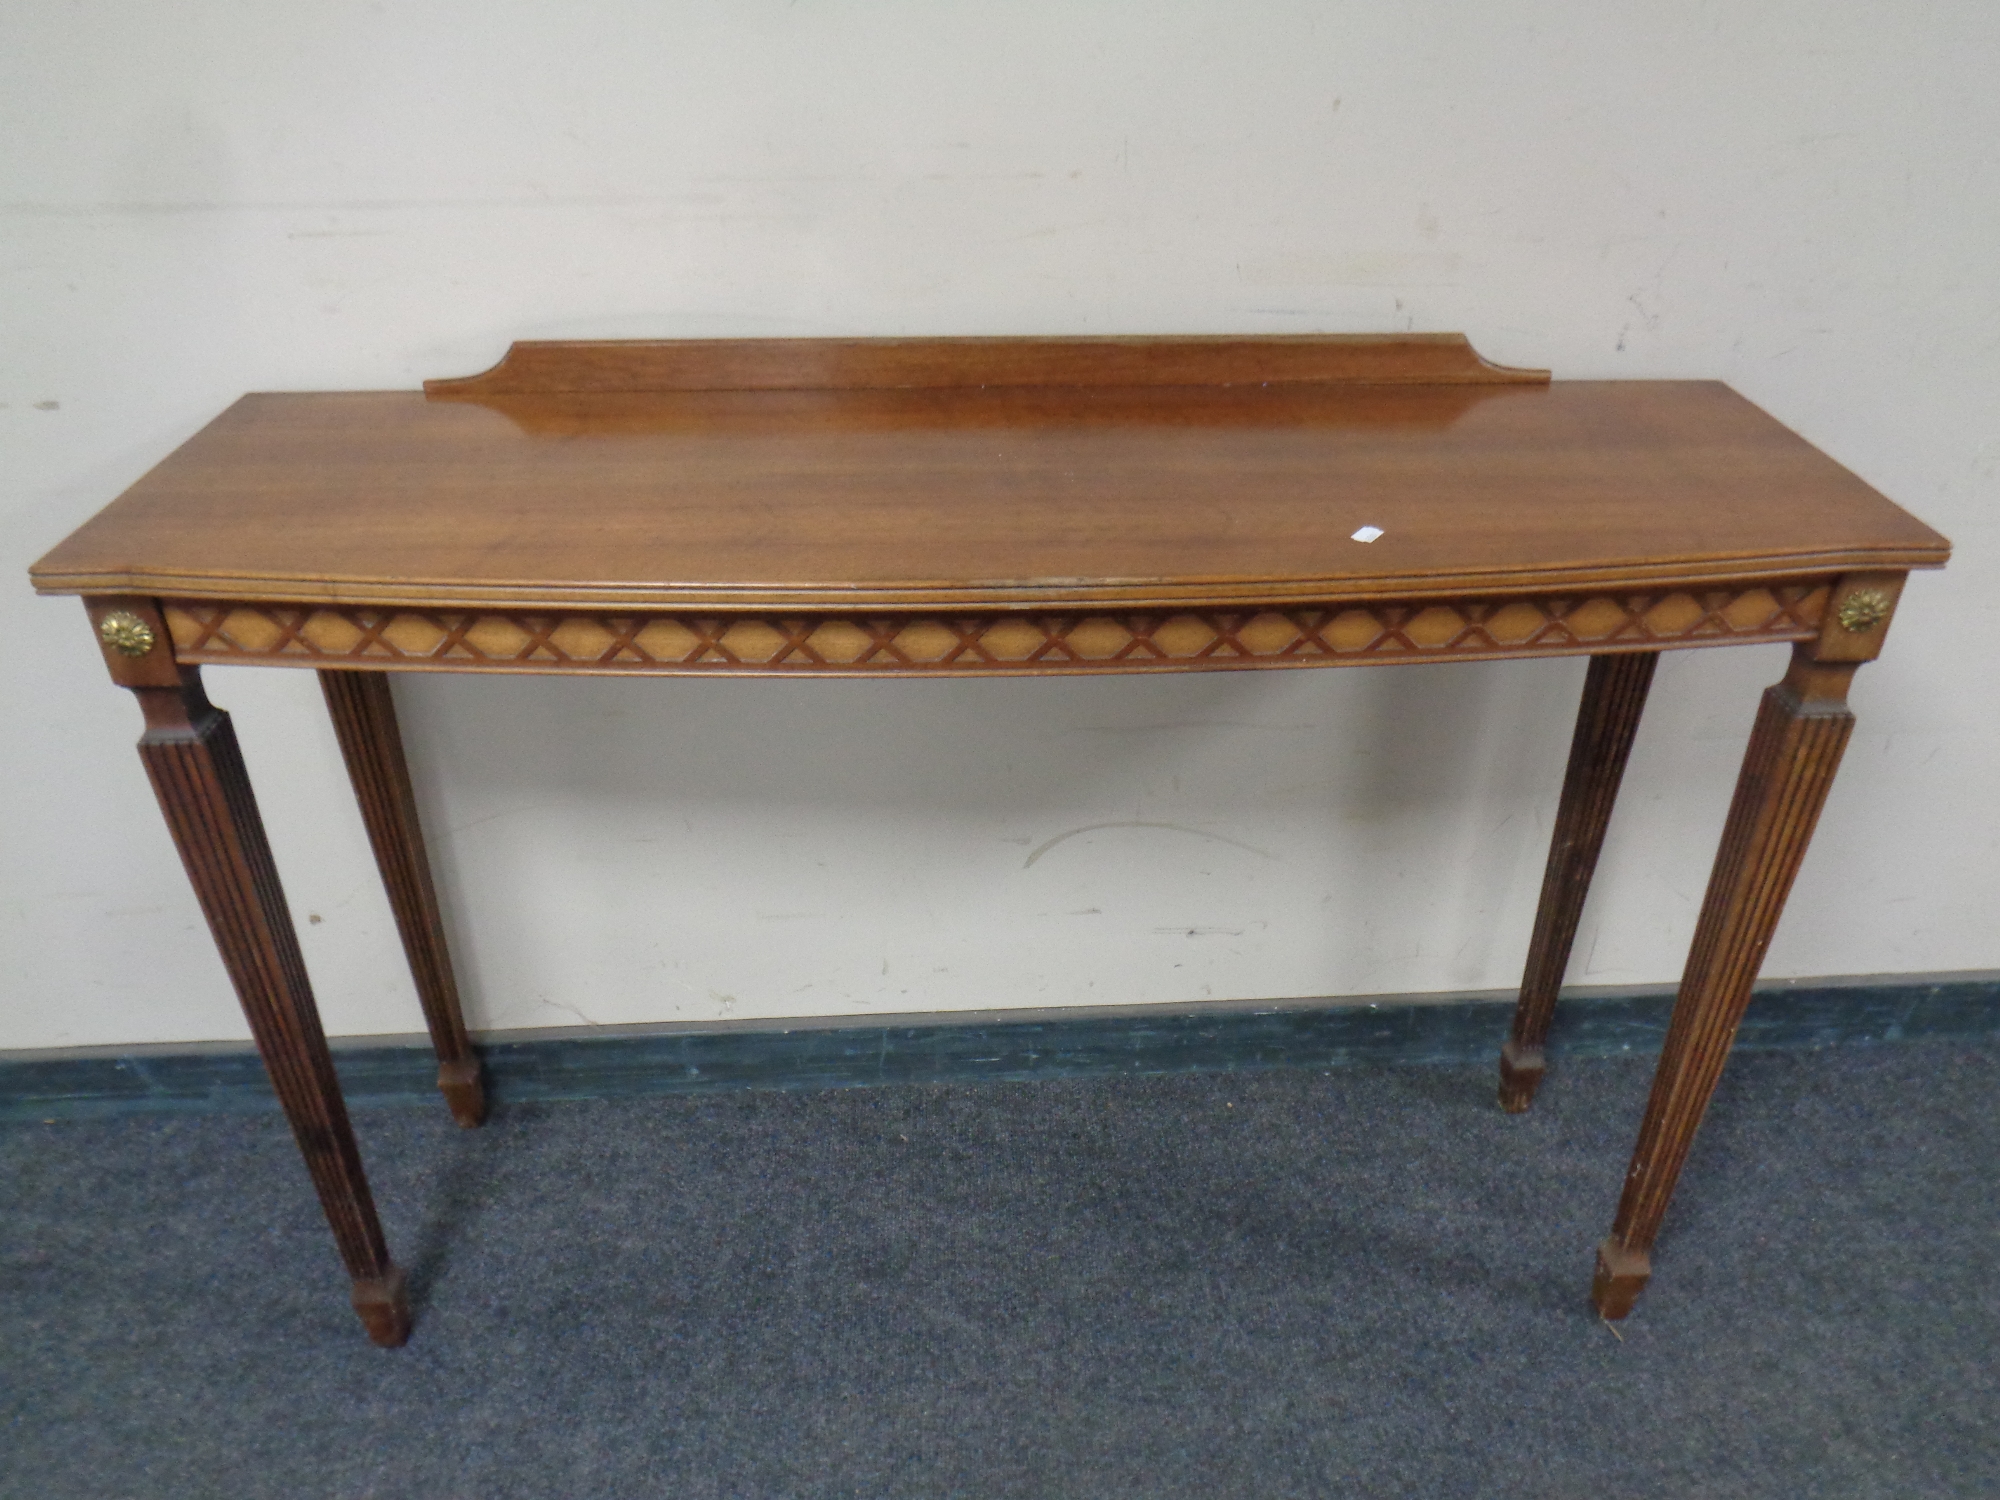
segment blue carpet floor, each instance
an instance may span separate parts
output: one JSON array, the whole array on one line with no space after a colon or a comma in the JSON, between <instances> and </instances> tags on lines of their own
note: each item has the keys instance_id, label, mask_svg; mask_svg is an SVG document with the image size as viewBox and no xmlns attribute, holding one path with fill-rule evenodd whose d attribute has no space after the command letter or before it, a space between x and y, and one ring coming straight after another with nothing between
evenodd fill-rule
<instances>
[{"instance_id":1,"label":"blue carpet floor","mask_svg":"<svg viewBox=\"0 0 2000 1500\"><path fill-rule=\"evenodd\" d=\"M1552 1075L1530 1116L1497 1113L1490 1068L1418 1067L610 1100L503 1108L482 1132L458 1132L439 1107L364 1109L355 1118L391 1242L413 1278L418 1326L403 1351L367 1345L285 1124L271 1115L192 1115L0 1127L0 1497L634 1497L1147 1496L1923 1497L2000 1495L2000 1047L1909 1043L1738 1056L1716 1098L1656 1255L1654 1283L1618 1338L1587 1306L1592 1247L1606 1230L1650 1076L1647 1061L1571 1059Z\"/></svg>"}]
</instances>

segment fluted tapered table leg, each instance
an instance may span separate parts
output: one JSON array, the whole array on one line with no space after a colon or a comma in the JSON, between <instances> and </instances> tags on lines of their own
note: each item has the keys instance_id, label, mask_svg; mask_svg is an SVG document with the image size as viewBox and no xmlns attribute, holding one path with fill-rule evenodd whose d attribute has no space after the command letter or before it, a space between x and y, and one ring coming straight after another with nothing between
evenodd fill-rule
<instances>
[{"instance_id":1,"label":"fluted tapered table leg","mask_svg":"<svg viewBox=\"0 0 2000 1500\"><path fill-rule=\"evenodd\" d=\"M1812 645L1801 644L1783 681L1766 690L1747 751L1611 1235L1600 1247L1592 1296L1603 1318L1625 1317L1651 1274L1650 1253L1679 1175L1750 999L1751 989L1853 727L1845 696L1858 662L1816 660Z\"/></svg>"},{"instance_id":2,"label":"fluted tapered table leg","mask_svg":"<svg viewBox=\"0 0 2000 1500\"><path fill-rule=\"evenodd\" d=\"M1657 663L1657 652L1593 656L1589 665L1516 1014L1501 1056L1499 1102L1508 1113L1528 1110L1545 1071L1544 1047L1587 894Z\"/></svg>"},{"instance_id":3,"label":"fluted tapered table leg","mask_svg":"<svg viewBox=\"0 0 2000 1500\"><path fill-rule=\"evenodd\" d=\"M175 666L157 612L145 601L91 600L89 605L115 679L135 692L146 718L139 752L281 1104L295 1135L352 1283L352 1302L374 1342L393 1347L405 1341L411 1328L403 1275L392 1260L379 1222L274 862L229 716L208 703L196 668Z\"/></svg>"},{"instance_id":4,"label":"fluted tapered table leg","mask_svg":"<svg viewBox=\"0 0 2000 1500\"><path fill-rule=\"evenodd\" d=\"M321 670L318 674L413 977L439 1064L438 1085L457 1123L471 1128L483 1122L486 1110L480 1062L469 1043L387 675L377 672Z\"/></svg>"}]
</instances>

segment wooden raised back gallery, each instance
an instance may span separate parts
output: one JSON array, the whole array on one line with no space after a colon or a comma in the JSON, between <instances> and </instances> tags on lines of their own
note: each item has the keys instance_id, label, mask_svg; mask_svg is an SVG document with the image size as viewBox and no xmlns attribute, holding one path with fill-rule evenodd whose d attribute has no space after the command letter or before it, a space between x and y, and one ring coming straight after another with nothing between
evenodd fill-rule
<instances>
[{"instance_id":1,"label":"wooden raised back gallery","mask_svg":"<svg viewBox=\"0 0 2000 1500\"><path fill-rule=\"evenodd\" d=\"M1691 381L1564 381L1488 363L1459 335L1282 337L561 342L517 344L488 372L402 392L246 395L42 559L31 572L40 591L83 595L113 679L139 692L150 725L141 748L340 1240L371 1333L396 1343L408 1328L228 720L200 694L200 663L262 663L320 670L429 1018L448 1100L467 1124L484 1114L383 671L926 675L1232 669L1577 654L1593 657L1515 1030L1503 1055L1503 1104L1525 1109L1542 1071L1541 1041L1658 651L1778 640L1795 644L1795 668L1766 698L1615 1231L1601 1252L1596 1297L1608 1316L1628 1309L1648 1270L1646 1254L1846 736L1846 679L1879 651L1908 570L1945 562L1946 541L1723 384Z\"/></svg>"}]
</instances>

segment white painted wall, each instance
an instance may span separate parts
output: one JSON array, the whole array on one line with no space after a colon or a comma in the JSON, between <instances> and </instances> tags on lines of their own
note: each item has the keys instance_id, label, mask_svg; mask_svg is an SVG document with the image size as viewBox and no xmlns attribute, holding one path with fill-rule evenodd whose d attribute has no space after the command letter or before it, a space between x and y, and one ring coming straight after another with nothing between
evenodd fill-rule
<instances>
[{"instance_id":1,"label":"white painted wall","mask_svg":"<svg viewBox=\"0 0 2000 1500\"><path fill-rule=\"evenodd\" d=\"M0 1048L236 1037L245 1032L130 747L139 715L105 679L76 602L33 598L21 570L243 390L392 387L484 367L513 337L1463 329L1489 357L1575 376L1722 377L1955 539L1954 567L1913 581L1885 661L1858 681L1859 731L1766 972L1795 975L2000 966L1995 504L2000 497L2000 7L1960 3L1273 3L771 3L12 4L0 9L0 568L8 713L0 723ZM409 679L397 685L476 1027L1502 987L1518 979L1582 663L1074 681L823 683ZM1667 658L1571 971L1588 982L1667 981L1677 973L1758 690L1781 670L1781 648ZM405 1032L421 1024L310 673L211 671L246 745L331 1032Z\"/></svg>"}]
</instances>

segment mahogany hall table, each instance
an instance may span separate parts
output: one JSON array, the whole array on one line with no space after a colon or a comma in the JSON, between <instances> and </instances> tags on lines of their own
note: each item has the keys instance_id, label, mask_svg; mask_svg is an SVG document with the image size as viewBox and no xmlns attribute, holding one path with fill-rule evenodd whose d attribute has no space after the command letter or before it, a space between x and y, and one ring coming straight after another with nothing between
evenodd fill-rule
<instances>
[{"instance_id":1,"label":"mahogany hall table","mask_svg":"<svg viewBox=\"0 0 2000 1500\"><path fill-rule=\"evenodd\" d=\"M386 678L389 671L950 676L1306 667L1584 654L1591 657L1519 1004L1499 1070L1502 1107L1526 1110L1582 905L1659 651L1713 645L1792 642L1790 670L1763 695L1612 1232L1599 1249L1593 1296L1604 1317L1624 1316L1650 1274L1649 1252L1851 728L1849 679L1879 652L1908 569L1945 563L1947 541L1720 383L1563 381L1485 363L1461 336L518 343L492 371L413 392L247 395L34 566L38 590L82 595L107 666L145 711L141 755L331 1224L370 1337L394 1346L410 1328L403 1284L380 1229L284 898L228 717L203 696L204 662L317 669L441 1060L439 1085L461 1125L484 1118L480 1066L467 1041Z\"/></svg>"}]
</instances>

